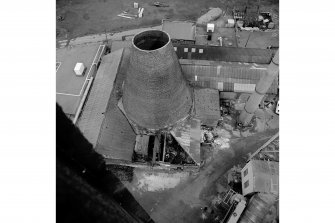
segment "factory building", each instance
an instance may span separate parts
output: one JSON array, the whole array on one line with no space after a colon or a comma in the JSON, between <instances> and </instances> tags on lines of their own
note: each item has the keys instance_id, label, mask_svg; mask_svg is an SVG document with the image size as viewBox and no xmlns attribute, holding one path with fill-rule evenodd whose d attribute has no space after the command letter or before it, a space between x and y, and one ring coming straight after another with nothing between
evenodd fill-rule
<instances>
[{"instance_id":1,"label":"factory building","mask_svg":"<svg viewBox=\"0 0 335 223\"><path fill-rule=\"evenodd\" d=\"M246 165L241 171L242 175L242 190L243 196L254 193L258 192L262 193L266 193L279 194L279 162L268 161L260 160L250 160Z\"/></svg>"},{"instance_id":2,"label":"factory building","mask_svg":"<svg viewBox=\"0 0 335 223\"><path fill-rule=\"evenodd\" d=\"M230 56L223 47L213 57L209 51L218 51L210 47L200 50L200 46L190 47L186 60L178 53L181 49L173 45L168 33L158 30L148 30L134 36L131 47L121 49L104 56L96 75L82 114L78 120L78 126L97 152L104 156L108 163L118 163L145 166L147 162L156 163L159 168L199 167L201 162L200 151L202 125L215 127L220 119L220 91L227 92L245 92L252 93L256 84L266 73L266 63L271 61L272 51L254 50L250 51L240 50L232 51ZM277 82L273 82L267 93L277 93ZM246 62L234 62L239 59Z\"/></svg>"},{"instance_id":3,"label":"factory building","mask_svg":"<svg viewBox=\"0 0 335 223\"><path fill-rule=\"evenodd\" d=\"M169 164L188 166L200 166L201 125L215 125L220 117L219 102L219 91L214 89L193 89L182 72L181 66L175 53L168 33L156 30L141 32L135 36L131 47L122 49L105 56L98 71L83 113L79 120L78 125L87 139L92 143L96 150L111 162L118 162L136 165L149 161L157 163L161 166Z\"/></svg>"},{"instance_id":4,"label":"factory building","mask_svg":"<svg viewBox=\"0 0 335 223\"><path fill-rule=\"evenodd\" d=\"M168 33L170 37L173 44L180 44L185 45L183 44L190 45L194 45L196 40L195 38L196 26L194 22L182 21L178 21L162 20L162 31Z\"/></svg>"}]
</instances>

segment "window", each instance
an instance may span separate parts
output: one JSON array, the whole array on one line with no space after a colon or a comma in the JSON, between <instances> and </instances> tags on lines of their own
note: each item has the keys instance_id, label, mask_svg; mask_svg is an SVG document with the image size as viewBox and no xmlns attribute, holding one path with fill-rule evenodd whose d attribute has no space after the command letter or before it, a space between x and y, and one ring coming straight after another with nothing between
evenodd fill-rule
<instances>
[{"instance_id":1,"label":"window","mask_svg":"<svg viewBox=\"0 0 335 223\"><path fill-rule=\"evenodd\" d=\"M188 52L188 48L184 48L184 52Z\"/></svg>"},{"instance_id":2,"label":"window","mask_svg":"<svg viewBox=\"0 0 335 223\"><path fill-rule=\"evenodd\" d=\"M194 48L193 47L191 51L193 52L191 53L194 53L196 52L196 49Z\"/></svg>"},{"instance_id":3,"label":"window","mask_svg":"<svg viewBox=\"0 0 335 223\"><path fill-rule=\"evenodd\" d=\"M249 180L247 180L244 184L244 188L247 188L249 185Z\"/></svg>"},{"instance_id":4,"label":"window","mask_svg":"<svg viewBox=\"0 0 335 223\"><path fill-rule=\"evenodd\" d=\"M199 53L203 53L203 49L199 49Z\"/></svg>"},{"instance_id":5,"label":"window","mask_svg":"<svg viewBox=\"0 0 335 223\"><path fill-rule=\"evenodd\" d=\"M174 50L177 51L177 47L174 47Z\"/></svg>"},{"instance_id":6,"label":"window","mask_svg":"<svg viewBox=\"0 0 335 223\"><path fill-rule=\"evenodd\" d=\"M248 174L248 170L247 168L244 172L244 177Z\"/></svg>"}]
</instances>

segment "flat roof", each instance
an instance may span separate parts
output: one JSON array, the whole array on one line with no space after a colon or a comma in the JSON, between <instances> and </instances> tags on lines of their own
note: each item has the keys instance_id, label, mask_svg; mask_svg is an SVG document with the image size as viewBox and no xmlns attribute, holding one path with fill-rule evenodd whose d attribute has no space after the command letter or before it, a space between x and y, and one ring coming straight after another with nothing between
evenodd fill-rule
<instances>
[{"instance_id":1,"label":"flat roof","mask_svg":"<svg viewBox=\"0 0 335 223\"><path fill-rule=\"evenodd\" d=\"M163 31L167 32L170 36L171 39L194 40L195 40L195 24L194 22L180 21L175 21L163 20L162 29Z\"/></svg>"},{"instance_id":2,"label":"flat roof","mask_svg":"<svg viewBox=\"0 0 335 223\"><path fill-rule=\"evenodd\" d=\"M264 64L270 64L271 60L274 55L273 51L269 49L242 48L223 47L213 46L199 45L183 44L173 43L177 57L180 59L207 60L214 61L237 62L255 63Z\"/></svg>"},{"instance_id":3,"label":"flat roof","mask_svg":"<svg viewBox=\"0 0 335 223\"><path fill-rule=\"evenodd\" d=\"M57 49L56 52L56 100L66 114L74 115L84 92L85 87L88 82L87 82L89 70L93 62L96 55L103 52L98 51L100 44L90 44L88 45L79 45L74 47ZM74 68L78 62L83 63L86 68L86 73L82 76L76 76L74 72Z\"/></svg>"},{"instance_id":4,"label":"flat roof","mask_svg":"<svg viewBox=\"0 0 335 223\"><path fill-rule=\"evenodd\" d=\"M220 106L219 91L214 89L204 88L194 88L195 111L195 117L196 117L201 120L201 124L216 127L217 123L221 116L220 115Z\"/></svg>"}]
</instances>

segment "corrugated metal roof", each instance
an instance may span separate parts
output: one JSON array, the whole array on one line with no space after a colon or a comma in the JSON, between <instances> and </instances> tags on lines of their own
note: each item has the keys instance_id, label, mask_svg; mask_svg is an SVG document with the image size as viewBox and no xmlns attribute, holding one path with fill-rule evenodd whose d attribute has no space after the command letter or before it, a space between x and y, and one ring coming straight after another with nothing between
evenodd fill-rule
<instances>
[{"instance_id":1,"label":"corrugated metal roof","mask_svg":"<svg viewBox=\"0 0 335 223\"><path fill-rule=\"evenodd\" d=\"M79 127L85 136L93 145L98 152L107 158L131 161L132 159L136 136L127 120L117 106L117 94L116 89L120 88L113 85L117 82L115 77L118 76L118 79L122 77L122 69L127 66L127 61L122 56L128 52L122 49L105 56L101 64L97 73L89 96L82 115L78 123ZM118 85L122 84L119 80Z\"/></svg>"},{"instance_id":2,"label":"corrugated metal roof","mask_svg":"<svg viewBox=\"0 0 335 223\"><path fill-rule=\"evenodd\" d=\"M127 119L117 105L118 101L117 94L118 96L118 89L120 89L125 75L125 70L127 69L129 60L129 51L125 50L117 75L117 78L114 83L114 88L108 103L108 107L105 113L105 118L103 124L102 124L98 142L97 145L96 150L103 155L108 158L121 160L132 161L133 154L136 140L136 136L132 128Z\"/></svg>"},{"instance_id":3,"label":"corrugated metal roof","mask_svg":"<svg viewBox=\"0 0 335 223\"><path fill-rule=\"evenodd\" d=\"M171 39L190 40L195 40L195 26L194 22L180 21L173 21L163 20L162 28L162 32L163 31L167 32L170 36Z\"/></svg>"},{"instance_id":4,"label":"corrugated metal roof","mask_svg":"<svg viewBox=\"0 0 335 223\"><path fill-rule=\"evenodd\" d=\"M262 65L252 64L224 63L220 63L212 61L203 61L205 63L201 64L202 61L189 60L180 60L181 67L184 75L190 83L196 86L207 87L217 89L221 91L234 91L234 83L243 84L257 84L260 79L265 75L267 75L266 67ZM277 94L278 86L278 76L272 84L267 93ZM219 87L223 85L223 90ZM197 76L197 80L195 80L195 76Z\"/></svg>"},{"instance_id":5,"label":"corrugated metal roof","mask_svg":"<svg viewBox=\"0 0 335 223\"><path fill-rule=\"evenodd\" d=\"M104 114L107 108L110 95L112 91L114 82L122 56L123 50L118 50L104 57L98 70L96 75L86 103L84 109L80 118L79 117L78 125L80 129L84 135L93 145L95 147L97 143L100 130L102 123L104 119Z\"/></svg>"}]
</instances>

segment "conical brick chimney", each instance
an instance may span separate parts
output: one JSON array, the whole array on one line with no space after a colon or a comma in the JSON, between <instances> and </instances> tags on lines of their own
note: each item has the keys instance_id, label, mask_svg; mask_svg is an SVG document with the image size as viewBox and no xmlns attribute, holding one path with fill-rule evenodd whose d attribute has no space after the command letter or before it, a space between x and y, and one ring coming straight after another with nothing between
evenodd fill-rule
<instances>
[{"instance_id":1,"label":"conical brick chimney","mask_svg":"<svg viewBox=\"0 0 335 223\"><path fill-rule=\"evenodd\" d=\"M156 30L148 30L140 33L134 36L131 49L129 64L124 85L122 101L124 110L128 119L137 125L142 128L158 130L168 127L188 116L192 107L191 91L181 71L182 70L168 34L162 31Z\"/></svg>"}]
</instances>

